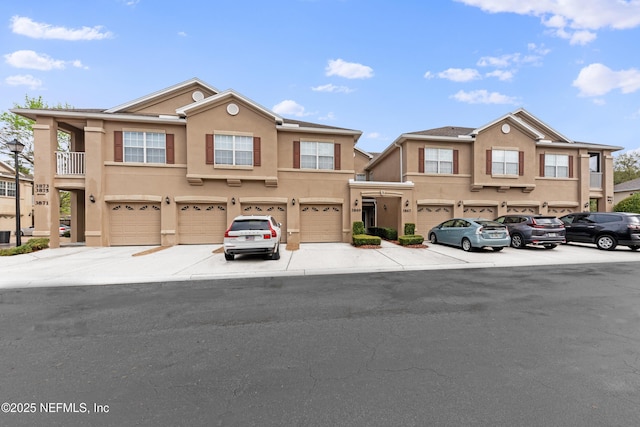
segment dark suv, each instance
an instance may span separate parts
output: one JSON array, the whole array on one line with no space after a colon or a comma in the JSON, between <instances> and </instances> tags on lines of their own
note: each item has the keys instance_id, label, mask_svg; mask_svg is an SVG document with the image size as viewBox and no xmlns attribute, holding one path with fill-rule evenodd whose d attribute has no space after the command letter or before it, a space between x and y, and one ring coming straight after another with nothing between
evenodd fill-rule
<instances>
[{"instance_id":1,"label":"dark suv","mask_svg":"<svg viewBox=\"0 0 640 427\"><path fill-rule=\"evenodd\" d=\"M618 244L627 246L634 251L640 249L640 214L617 212L606 213L600 212L583 212L569 214L559 218L565 223L567 242L572 242L595 243L598 249L607 250L613 250Z\"/></svg>"},{"instance_id":2,"label":"dark suv","mask_svg":"<svg viewBox=\"0 0 640 427\"><path fill-rule=\"evenodd\" d=\"M524 248L527 245L540 245L547 249L553 249L559 244L565 243L565 227L563 222L553 216L532 215L520 214L508 214L500 217L494 220L507 226L511 237L511 246L518 249Z\"/></svg>"}]
</instances>

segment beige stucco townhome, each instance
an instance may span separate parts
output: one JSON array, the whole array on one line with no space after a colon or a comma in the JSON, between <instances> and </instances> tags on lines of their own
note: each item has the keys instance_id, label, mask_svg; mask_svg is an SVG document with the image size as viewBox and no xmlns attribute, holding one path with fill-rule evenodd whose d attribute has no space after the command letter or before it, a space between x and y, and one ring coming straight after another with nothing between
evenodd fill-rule
<instances>
[{"instance_id":1,"label":"beige stucco townhome","mask_svg":"<svg viewBox=\"0 0 640 427\"><path fill-rule=\"evenodd\" d=\"M610 211L613 194L612 152L621 148L570 141L524 110L510 113L480 128L445 128L402 135L382 153L375 156L355 146L362 132L286 119L233 90L221 91L198 79L192 79L106 110L42 110L12 109L14 113L34 119L34 150L35 236L50 237L52 247L59 246L59 190L66 190L72 193L72 240L91 246L204 244L221 244L225 229L237 214L271 214L283 225L283 240L293 244L308 242L350 242L352 222L364 220L368 226L388 226L401 230L406 222L415 223L423 235L430 226L453 215L493 217L505 212L524 211L558 214L588 209L590 200L596 200L600 209ZM57 152L57 130L71 134L71 152Z\"/></svg>"},{"instance_id":2,"label":"beige stucco townhome","mask_svg":"<svg viewBox=\"0 0 640 427\"><path fill-rule=\"evenodd\" d=\"M0 231L6 232L3 235L8 231L10 236L14 234L16 230L16 194L15 169L5 162L0 161ZM20 222L21 228L31 227L33 218L33 198L32 193L33 181L32 177L21 173L19 178L20 190Z\"/></svg>"}]
</instances>

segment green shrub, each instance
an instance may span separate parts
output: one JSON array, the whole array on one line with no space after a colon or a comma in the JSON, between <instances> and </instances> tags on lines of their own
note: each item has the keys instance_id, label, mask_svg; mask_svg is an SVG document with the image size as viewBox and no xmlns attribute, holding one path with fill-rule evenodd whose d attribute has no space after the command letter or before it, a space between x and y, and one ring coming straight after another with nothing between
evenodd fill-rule
<instances>
[{"instance_id":1,"label":"green shrub","mask_svg":"<svg viewBox=\"0 0 640 427\"><path fill-rule=\"evenodd\" d=\"M381 238L377 236L373 236L364 234L360 234L358 235L354 235L353 238L353 242L354 246L371 245L380 245L381 241Z\"/></svg>"},{"instance_id":2,"label":"green shrub","mask_svg":"<svg viewBox=\"0 0 640 427\"><path fill-rule=\"evenodd\" d=\"M387 240L397 240L398 236L397 230L394 229L389 227L386 227L381 230L383 230L383 234L381 237L385 238Z\"/></svg>"},{"instance_id":3,"label":"green shrub","mask_svg":"<svg viewBox=\"0 0 640 427\"><path fill-rule=\"evenodd\" d=\"M413 245L422 244L424 241L424 237L421 235L402 235L404 236L399 236L398 240L401 246Z\"/></svg>"},{"instance_id":4,"label":"green shrub","mask_svg":"<svg viewBox=\"0 0 640 427\"><path fill-rule=\"evenodd\" d=\"M640 193L636 193L631 196L624 199L614 206L614 212L623 212L640 213Z\"/></svg>"},{"instance_id":5,"label":"green shrub","mask_svg":"<svg viewBox=\"0 0 640 427\"><path fill-rule=\"evenodd\" d=\"M49 247L49 239L45 238L33 238L35 239L31 239L25 244L31 247L34 251L45 249Z\"/></svg>"},{"instance_id":6,"label":"green shrub","mask_svg":"<svg viewBox=\"0 0 640 427\"><path fill-rule=\"evenodd\" d=\"M414 235L415 233L415 224L413 223L405 223L404 228L404 235Z\"/></svg>"},{"instance_id":7,"label":"green shrub","mask_svg":"<svg viewBox=\"0 0 640 427\"><path fill-rule=\"evenodd\" d=\"M20 246L11 248L4 249L0 249L0 256L9 256L29 253L40 250L45 249L49 247L49 239L43 238L35 238L28 241Z\"/></svg>"},{"instance_id":8,"label":"green shrub","mask_svg":"<svg viewBox=\"0 0 640 427\"><path fill-rule=\"evenodd\" d=\"M360 235L365 234L365 231L364 222L360 221L357 221L353 222L352 230L352 234L355 235Z\"/></svg>"}]
</instances>

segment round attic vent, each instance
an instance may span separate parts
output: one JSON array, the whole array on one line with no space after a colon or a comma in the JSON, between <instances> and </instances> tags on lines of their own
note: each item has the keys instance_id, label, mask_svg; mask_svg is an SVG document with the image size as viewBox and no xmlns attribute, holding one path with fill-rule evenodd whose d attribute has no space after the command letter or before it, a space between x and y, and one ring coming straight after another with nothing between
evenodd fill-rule
<instances>
[{"instance_id":1,"label":"round attic vent","mask_svg":"<svg viewBox=\"0 0 640 427\"><path fill-rule=\"evenodd\" d=\"M502 132L506 134L510 132L511 129L509 125L509 124L504 123L501 128Z\"/></svg>"},{"instance_id":2,"label":"round attic vent","mask_svg":"<svg viewBox=\"0 0 640 427\"><path fill-rule=\"evenodd\" d=\"M192 99L197 102L198 101L202 101L200 100L204 99L204 94L200 91L194 91L192 95Z\"/></svg>"},{"instance_id":3,"label":"round attic vent","mask_svg":"<svg viewBox=\"0 0 640 427\"><path fill-rule=\"evenodd\" d=\"M227 105L227 113L233 116L237 115L239 112L239 108L236 104L232 103L231 103Z\"/></svg>"}]
</instances>

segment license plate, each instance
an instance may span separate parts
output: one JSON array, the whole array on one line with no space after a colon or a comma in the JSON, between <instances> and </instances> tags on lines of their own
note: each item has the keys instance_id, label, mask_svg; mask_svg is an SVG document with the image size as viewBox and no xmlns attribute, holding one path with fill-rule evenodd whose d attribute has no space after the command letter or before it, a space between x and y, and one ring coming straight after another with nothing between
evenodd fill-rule
<instances>
[{"instance_id":1,"label":"license plate","mask_svg":"<svg viewBox=\"0 0 640 427\"><path fill-rule=\"evenodd\" d=\"M251 241L255 240L255 236L245 236L245 240L247 241Z\"/></svg>"},{"instance_id":2,"label":"license plate","mask_svg":"<svg viewBox=\"0 0 640 427\"><path fill-rule=\"evenodd\" d=\"M502 236L498 233L491 233L490 236L490 238L499 238Z\"/></svg>"},{"instance_id":3,"label":"license plate","mask_svg":"<svg viewBox=\"0 0 640 427\"><path fill-rule=\"evenodd\" d=\"M556 233L548 233L548 236L551 237L557 237L558 234Z\"/></svg>"}]
</instances>

